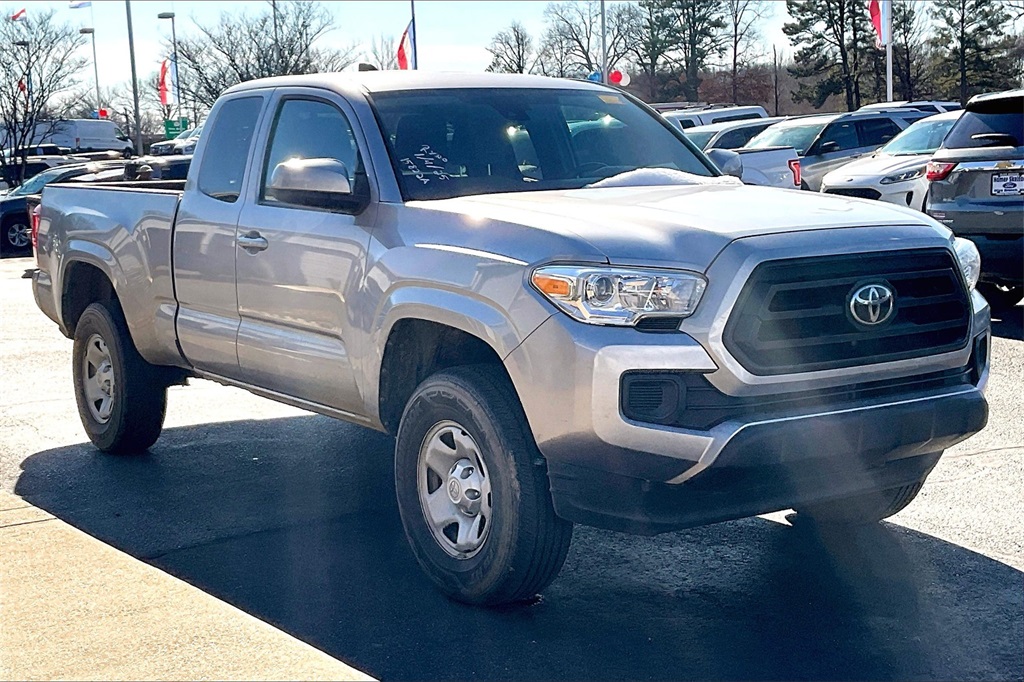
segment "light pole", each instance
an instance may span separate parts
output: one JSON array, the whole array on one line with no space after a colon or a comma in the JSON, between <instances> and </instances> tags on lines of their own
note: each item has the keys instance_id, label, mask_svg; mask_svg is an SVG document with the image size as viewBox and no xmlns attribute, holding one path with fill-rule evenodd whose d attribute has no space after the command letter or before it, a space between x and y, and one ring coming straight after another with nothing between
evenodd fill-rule
<instances>
[{"instance_id":1,"label":"light pole","mask_svg":"<svg viewBox=\"0 0 1024 682\"><path fill-rule=\"evenodd\" d=\"M158 19L170 19L172 28L172 43L173 55L172 60L174 71L173 73L175 82L175 93L177 101L177 107L179 123L180 124L183 103L181 98L179 74L177 68L177 46L176 37L175 12L162 12L158 14Z\"/></svg>"},{"instance_id":2,"label":"light pole","mask_svg":"<svg viewBox=\"0 0 1024 682\"><path fill-rule=\"evenodd\" d=\"M80 28L79 33L83 35L90 35L91 37L94 60L94 74L96 93L96 104L97 118L100 118L100 111L102 107L101 101L100 88L98 77L98 65L96 48L95 33L94 28Z\"/></svg>"}]
</instances>

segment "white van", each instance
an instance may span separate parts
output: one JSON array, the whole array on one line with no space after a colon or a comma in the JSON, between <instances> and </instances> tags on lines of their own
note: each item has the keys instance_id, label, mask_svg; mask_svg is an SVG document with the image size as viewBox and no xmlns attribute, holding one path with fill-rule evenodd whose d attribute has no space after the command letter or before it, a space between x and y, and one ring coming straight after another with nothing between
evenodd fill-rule
<instances>
[{"instance_id":1,"label":"white van","mask_svg":"<svg viewBox=\"0 0 1024 682\"><path fill-rule=\"evenodd\" d=\"M731 107L714 107L674 110L661 112L664 117L684 130L693 127L722 122L762 118L769 116L762 106L733 106Z\"/></svg>"},{"instance_id":2,"label":"white van","mask_svg":"<svg viewBox=\"0 0 1024 682\"><path fill-rule=\"evenodd\" d=\"M116 125L113 121L104 119L68 119L68 120L41 122L36 125L34 140L36 144L45 142L69 148L76 152L115 150L129 156L133 153L133 146L130 140Z\"/></svg>"}]
</instances>

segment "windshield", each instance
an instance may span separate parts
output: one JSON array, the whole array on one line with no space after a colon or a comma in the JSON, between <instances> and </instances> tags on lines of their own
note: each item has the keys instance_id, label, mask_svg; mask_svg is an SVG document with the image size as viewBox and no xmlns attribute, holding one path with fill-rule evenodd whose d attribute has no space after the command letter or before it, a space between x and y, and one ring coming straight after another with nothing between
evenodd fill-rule
<instances>
[{"instance_id":1,"label":"windshield","mask_svg":"<svg viewBox=\"0 0 1024 682\"><path fill-rule=\"evenodd\" d=\"M686 131L685 134L687 138L691 141L699 148L704 149L713 136L715 135L717 131L695 132Z\"/></svg>"},{"instance_id":2,"label":"windshield","mask_svg":"<svg viewBox=\"0 0 1024 682\"><path fill-rule=\"evenodd\" d=\"M10 192L8 196L21 196L39 193L45 185L55 180L65 172L63 169L54 169L56 170L45 171L36 175L19 186Z\"/></svg>"},{"instance_id":3,"label":"windshield","mask_svg":"<svg viewBox=\"0 0 1024 682\"><path fill-rule=\"evenodd\" d=\"M1024 146L1024 103L1020 96L1004 100L987 103L983 110L969 109L963 113L945 141L944 148L977 148L1002 146L1017 147Z\"/></svg>"},{"instance_id":4,"label":"windshield","mask_svg":"<svg viewBox=\"0 0 1024 682\"><path fill-rule=\"evenodd\" d=\"M194 132L194 129L188 129L183 131L173 139L177 140L189 138Z\"/></svg>"},{"instance_id":5,"label":"windshield","mask_svg":"<svg viewBox=\"0 0 1024 682\"><path fill-rule=\"evenodd\" d=\"M830 120L819 120L814 122L783 126L775 125L764 130L744 146L748 148L761 148L777 146L790 146L794 148L798 155L804 155L806 150Z\"/></svg>"},{"instance_id":6,"label":"windshield","mask_svg":"<svg viewBox=\"0 0 1024 682\"><path fill-rule=\"evenodd\" d=\"M937 150L941 144L943 139L955 122L956 118L947 118L938 120L925 119L914 123L895 137L880 149L878 153L896 156L926 154L930 154Z\"/></svg>"},{"instance_id":7,"label":"windshield","mask_svg":"<svg viewBox=\"0 0 1024 682\"><path fill-rule=\"evenodd\" d=\"M449 89L384 92L373 95L373 103L382 126L404 200L438 199L485 193L580 188L604 178L644 167L669 168L709 177L715 174L663 121L613 91L511 88L491 89L458 88Z\"/></svg>"}]
</instances>

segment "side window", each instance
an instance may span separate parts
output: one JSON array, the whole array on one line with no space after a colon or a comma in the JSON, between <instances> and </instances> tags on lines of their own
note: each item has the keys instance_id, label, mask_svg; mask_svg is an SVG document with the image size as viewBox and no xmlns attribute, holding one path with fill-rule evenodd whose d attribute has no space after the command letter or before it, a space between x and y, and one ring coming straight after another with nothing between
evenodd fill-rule
<instances>
[{"instance_id":1,"label":"side window","mask_svg":"<svg viewBox=\"0 0 1024 682\"><path fill-rule=\"evenodd\" d=\"M888 118L883 118L879 119L871 119L857 122L861 144L861 146L869 146L874 147L883 145L897 135L901 130L898 125Z\"/></svg>"},{"instance_id":2,"label":"side window","mask_svg":"<svg viewBox=\"0 0 1024 682\"><path fill-rule=\"evenodd\" d=\"M736 149L742 147L760 131L760 128L753 127L741 128L723 133L715 143L715 148L728 149Z\"/></svg>"},{"instance_id":3,"label":"side window","mask_svg":"<svg viewBox=\"0 0 1024 682\"><path fill-rule=\"evenodd\" d=\"M213 198L232 204L238 199L245 173L246 162L263 102L263 97L243 97L226 102L219 111L212 125L207 146L204 152L198 178L198 187L201 192Z\"/></svg>"},{"instance_id":4,"label":"side window","mask_svg":"<svg viewBox=\"0 0 1024 682\"><path fill-rule=\"evenodd\" d=\"M286 99L279 105L265 161L260 192L260 200L277 203L276 199L267 196L266 186L278 164L291 159L332 158L342 162L347 169L350 183L355 187L361 160L351 125L345 115L334 105L319 100L297 99Z\"/></svg>"},{"instance_id":5,"label":"side window","mask_svg":"<svg viewBox=\"0 0 1024 682\"><path fill-rule=\"evenodd\" d=\"M859 146L857 132L854 123L850 122L831 123L824 133L821 139L821 146L829 142L834 142L838 145L838 149L832 151L840 151L854 149Z\"/></svg>"}]
</instances>

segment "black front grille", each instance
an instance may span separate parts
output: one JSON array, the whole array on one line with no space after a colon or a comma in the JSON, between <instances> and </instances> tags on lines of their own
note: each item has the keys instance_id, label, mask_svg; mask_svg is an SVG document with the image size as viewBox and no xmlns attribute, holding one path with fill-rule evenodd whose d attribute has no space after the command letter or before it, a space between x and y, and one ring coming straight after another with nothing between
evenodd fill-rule
<instances>
[{"instance_id":1,"label":"black front grille","mask_svg":"<svg viewBox=\"0 0 1024 682\"><path fill-rule=\"evenodd\" d=\"M830 369L913 358L957 350L968 343L971 309L967 292L952 254L943 248L772 261L757 265L740 295L724 332L724 345L748 371L761 376ZM895 306L887 322L869 327L855 323L849 311L850 297L862 286L876 283L885 285L894 292Z\"/></svg>"},{"instance_id":2,"label":"black front grille","mask_svg":"<svg viewBox=\"0 0 1024 682\"><path fill-rule=\"evenodd\" d=\"M825 193L833 194L866 199L877 200L881 197L881 193L874 189L868 188L830 188L825 190Z\"/></svg>"}]
</instances>

